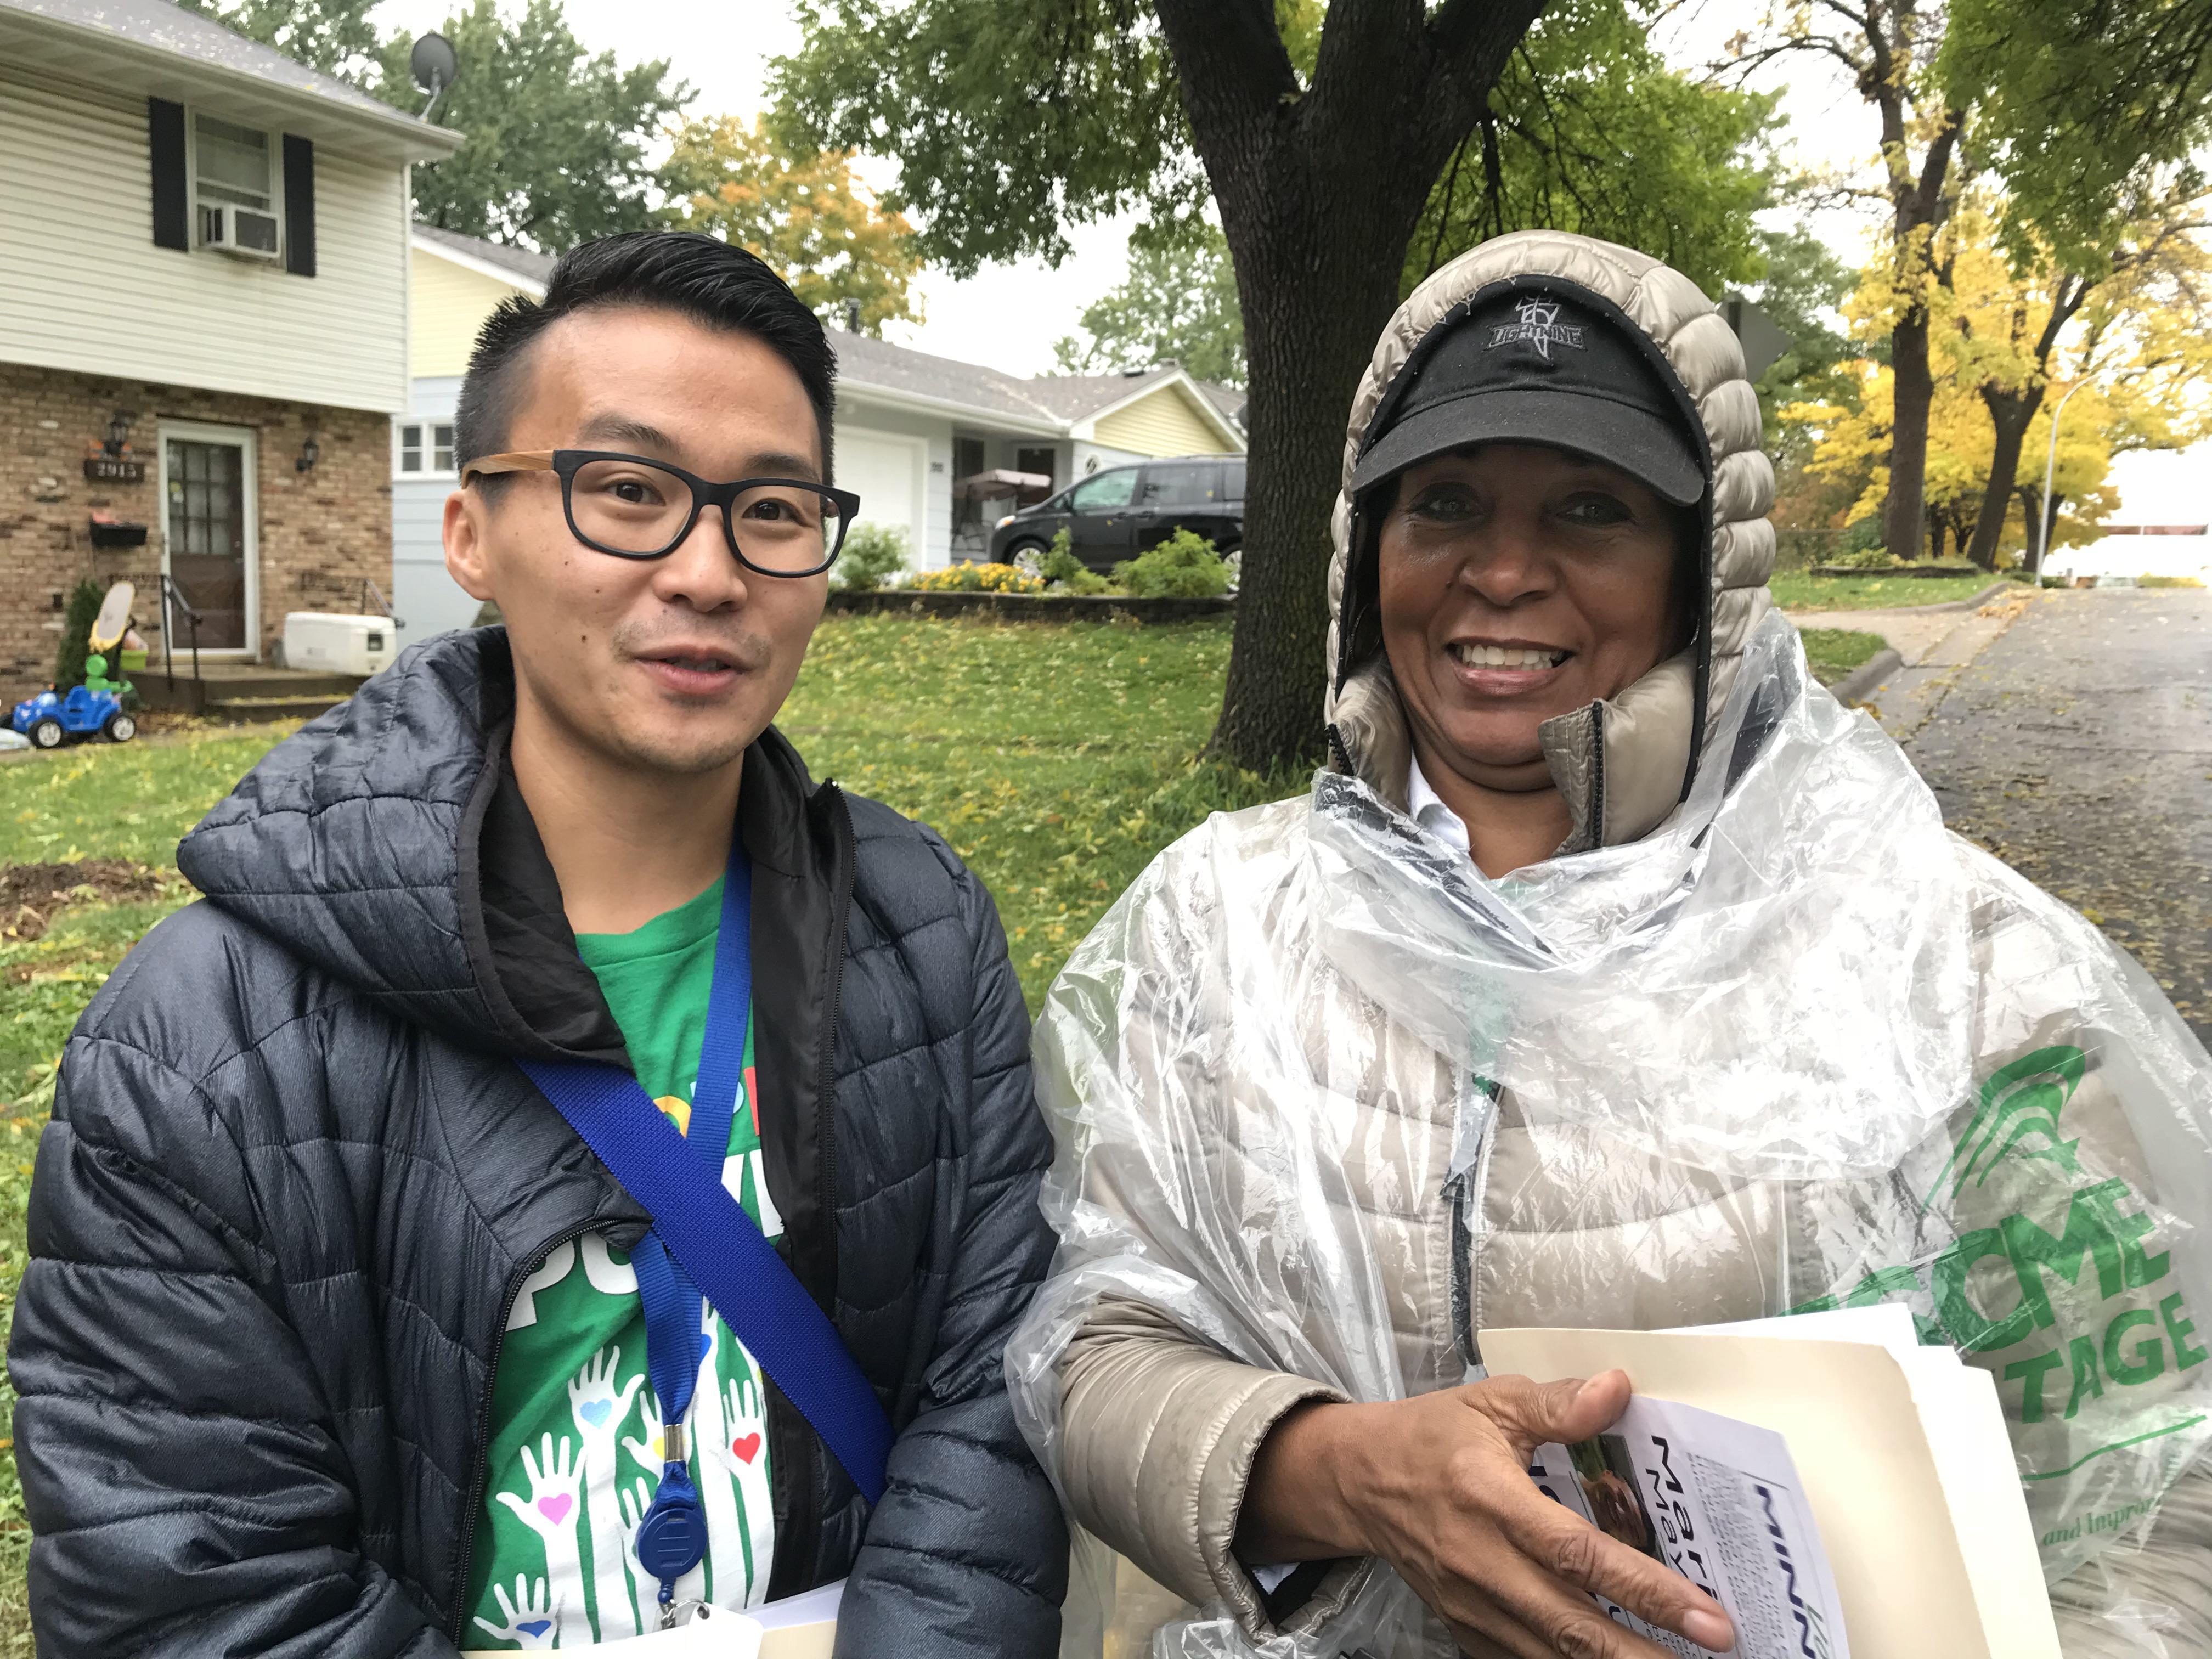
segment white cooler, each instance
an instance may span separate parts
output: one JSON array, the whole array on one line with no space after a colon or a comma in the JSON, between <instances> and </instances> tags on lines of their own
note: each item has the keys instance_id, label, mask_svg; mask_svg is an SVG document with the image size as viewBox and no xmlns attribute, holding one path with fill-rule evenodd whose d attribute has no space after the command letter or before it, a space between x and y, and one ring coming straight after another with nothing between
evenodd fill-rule
<instances>
[{"instance_id":1,"label":"white cooler","mask_svg":"<svg viewBox=\"0 0 2212 1659\"><path fill-rule=\"evenodd\" d=\"M290 669L368 678L387 665L398 653L397 627L392 617L356 614L295 612L285 615L283 638L284 665Z\"/></svg>"}]
</instances>

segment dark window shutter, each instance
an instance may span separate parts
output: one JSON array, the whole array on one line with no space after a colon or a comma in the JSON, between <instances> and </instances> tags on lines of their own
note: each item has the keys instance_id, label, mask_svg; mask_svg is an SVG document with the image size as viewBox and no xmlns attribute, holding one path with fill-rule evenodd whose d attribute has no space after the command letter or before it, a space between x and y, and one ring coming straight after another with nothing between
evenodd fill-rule
<instances>
[{"instance_id":1,"label":"dark window shutter","mask_svg":"<svg viewBox=\"0 0 2212 1659\"><path fill-rule=\"evenodd\" d=\"M150 97L148 101L153 241L159 246L188 251L191 245L185 111L180 104Z\"/></svg>"},{"instance_id":2,"label":"dark window shutter","mask_svg":"<svg viewBox=\"0 0 2212 1659\"><path fill-rule=\"evenodd\" d=\"M317 274L313 145L309 139L289 133L283 135L283 192L285 214L286 269L293 274L312 277Z\"/></svg>"}]
</instances>

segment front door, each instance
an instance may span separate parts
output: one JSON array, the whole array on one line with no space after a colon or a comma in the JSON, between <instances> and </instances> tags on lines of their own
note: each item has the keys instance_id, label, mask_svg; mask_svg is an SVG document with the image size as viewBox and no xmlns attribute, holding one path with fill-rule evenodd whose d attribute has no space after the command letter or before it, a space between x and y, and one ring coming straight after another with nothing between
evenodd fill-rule
<instances>
[{"instance_id":1,"label":"front door","mask_svg":"<svg viewBox=\"0 0 2212 1659\"><path fill-rule=\"evenodd\" d=\"M197 643L201 650L256 655L258 647L254 434L249 429L166 422L161 428L161 465L164 507L164 568L180 602L165 624L173 635L173 649L181 656L194 642L193 624L180 605L198 613Z\"/></svg>"}]
</instances>

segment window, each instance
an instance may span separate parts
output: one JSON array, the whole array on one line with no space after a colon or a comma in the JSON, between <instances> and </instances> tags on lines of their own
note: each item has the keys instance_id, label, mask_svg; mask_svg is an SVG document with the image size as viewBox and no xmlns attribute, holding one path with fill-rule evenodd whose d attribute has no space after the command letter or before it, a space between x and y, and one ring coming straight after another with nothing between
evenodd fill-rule
<instances>
[{"instance_id":1,"label":"window","mask_svg":"<svg viewBox=\"0 0 2212 1659\"><path fill-rule=\"evenodd\" d=\"M1240 501L1245 498L1247 464L1243 459L1224 463L1224 500Z\"/></svg>"},{"instance_id":2,"label":"window","mask_svg":"<svg viewBox=\"0 0 2212 1659\"><path fill-rule=\"evenodd\" d=\"M1042 477L1050 481L1056 481L1056 451L1051 447L1022 447L1017 450L1016 470L1022 473Z\"/></svg>"},{"instance_id":3,"label":"window","mask_svg":"<svg viewBox=\"0 0 2212 1659\"><path fill-rule=\"evenodd\" d=\"M986 445L981 438L957 436L954 440L954 475L956 482L979 474L986 470Z\"/></svg>"},{"instance_id":4,"label":"window","mask_svg":"<svg viewBox=\"0 0 2212 1659\"><path fill-rule=\"evenodd\" d=\"M1141 505L1151 507L1172 507L1200 505L1216 499L1219 478L1218 465L1212 462L1156 464L1146 467Z\"/></svg>"},{"instance_id":5,"label":"window","mask_svg":"<svg viewBox=\"0 0 2212 1659\"><path fill-rule=\"evenodd\" d=\"M191 133L191 179L199 242L272 257L279 252L280 224L276 204L275 149L270 133L195 111Z\"/></svg>"},{"instance_id":6,"label":"window","mask_svg":"<svg viewBox=\"0 0 2212 1659\"><path fill-rule=\"evenodd\" d=\"M451 423L405 422L397 426L397 473L403 476L435 477L453 475L454 471L453 427Z\"/></svg>"},{"instance_id":7,"label":"window","mask_svg":"<svg viewBox=\"0 0 2212 1659\"><path fill-rule=\"evenodd\" d=\"M1078 487L1071 495L1073 510L1078 513L1106 513L1127 507L1133 495L1137 475L1134 468L1124 468L1102 472Z\"/></svg>"}]
</instances>

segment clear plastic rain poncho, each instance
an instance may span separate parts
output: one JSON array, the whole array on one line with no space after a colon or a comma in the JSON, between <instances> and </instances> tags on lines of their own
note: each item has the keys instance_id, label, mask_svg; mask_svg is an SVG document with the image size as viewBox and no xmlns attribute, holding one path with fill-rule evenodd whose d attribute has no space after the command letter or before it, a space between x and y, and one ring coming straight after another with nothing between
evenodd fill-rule
<instances>
[{"instance_id":1,"label":"clear plastic rain poncho","mask_svg":"<svg viewBox=\"0 0 2212 1659\"><path fill-rule=\"evenodd\" d=\"M2212 1062L2150 980L2080 916L1943 828L1935 800L1887 736L1809 681L1793 629L1772 615L1755 632L1692 799L1645 840L1542 865L1496 886L1352 778L1324 773L1310 797L1211 820L1159 859L1072 957L1039 1026L1039 1089L1063 1148L1045 1202L1066 1243L1009 1356L1018 1412L1065 1489L1060 1361L1101 1305L1145 1304L1211 1351L1376 1401L1458 1382L1474 1328L1545 1323L1667 1327L1886 1299L1911 1304L1928 1340L1952 1342L1996 1376L2069 1655L2212 1653L2212 1480L2189 1467L2212 1433ZM1324 1636L1254 1646L1229 1619L1198 1611L1158 1638L1160 1656L1449 1652L1395 1575L1378 1570ZM1423 1235L1450 1257L1450 1289L1409 1311L1425 1288Z\"/></svg>"},{"instance_id":2,"label":"clear plastic rain poncho","mask_svg":"<svg viewBox=\"0 0 2212 1659\"><path fill-rule=\"evenodd\" d=\"M1133 1532L1234 1527L1169 1454L1129 1451L1158 1432L1178 1364L1231 1361L1375 1401L1452 1385L1479 1371L1478 1331L1528 1324L1656 1329L1892 1300L1996 1379L2069 1659L2212 1655L2212 1061L2151 981L2079 915L1944 828L1936 801L1891 738L1809 678L1795 632L1779 615L1744 611L1741 657L1704 721L1691 793L1653 830L1490 881L1353 775L1322 773L1310 796L1208 821L1160 856L1073 955L1037 1027L1037 1086L1060 1145L1044 1201L1064 1244L1006 1359L1017 1413L1077 1517L1121 1510ZM1395 1574L1370 1563L1322 1630L1286 1637L1226 1604L1136 1607L1129 1572L1078 1571L1067 1650L1158 1656L1441 1656L1451 1644ZM1530 236L1490 244L1492 271L1569 259L1623 303L1711 309L1656 262L1576 238ZM1765 507L1753 487L1735 489L1735 517L1751 524ZM1734 485L1717 473L1723 531Z\"/></svg>"}]
</instances>

